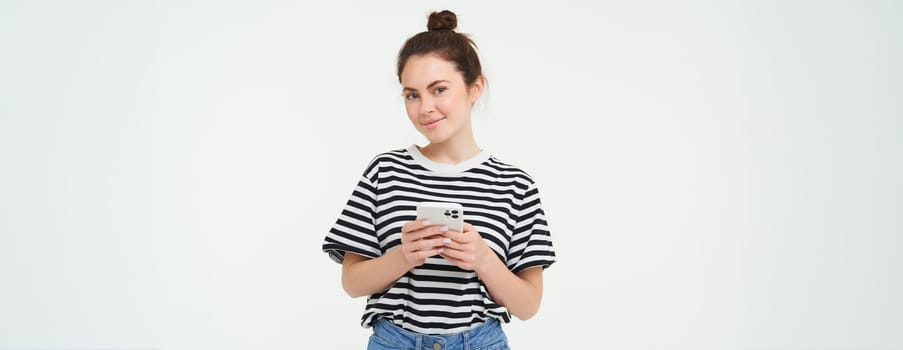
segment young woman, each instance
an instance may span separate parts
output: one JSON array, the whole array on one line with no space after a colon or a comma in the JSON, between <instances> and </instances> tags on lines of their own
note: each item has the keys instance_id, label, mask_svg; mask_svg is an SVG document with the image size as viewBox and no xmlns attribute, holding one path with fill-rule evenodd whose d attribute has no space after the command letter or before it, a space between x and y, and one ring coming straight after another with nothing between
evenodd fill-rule
<instances>
[{"instance_id":1,"label":"young woman","mask_svg":"<svg viewBox=\"0 0 903 350\"><path fill-rule=\"evenodd\" d=\"M499 323L510 322L510 314L526 321L538 311L542 295L542 273L556 258L535 182L527 173L490 155L476 144L471 125L471 110L486 85L474 44L467 36L454 31L457 21L454 12L443 11L429 15L428 30L409 38L399 52L397 70L407 114L414 127L430 141L424 148L416 145L379 154L368 165L336 223L326 236L322 248L333 260L342 263L342 281L345 291L352 297L369 296L362 319L362 326L374 328L368 349L507 349L507 339ZM462 233L415 217L415 206L421 202L453 202L463 205L465 224Z\"/></svg>"}]
</instances>

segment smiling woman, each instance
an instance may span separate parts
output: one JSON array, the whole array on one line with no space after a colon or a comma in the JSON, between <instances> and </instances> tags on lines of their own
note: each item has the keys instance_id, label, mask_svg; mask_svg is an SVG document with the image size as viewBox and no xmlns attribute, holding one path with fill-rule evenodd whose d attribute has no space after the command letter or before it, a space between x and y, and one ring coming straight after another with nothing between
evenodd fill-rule
<instances>
[{"instance_id":1,"label":"smiling woman","mask_svg":"<svg viewBox=\"0 0 903 350\"><path fill-rule=\"evenodd\" d=\"M400 77L403 85L407 113L413 125L433 144L442 144L446 142L457 142L463 146L476 146L471 125L470 111L473 104L479 99L483 86L483 79L480 77L470 84L466 84L454 64L435 54L410 56ZM474 153L475 149L471 147L470 152Z\"/></svg>"},{"instance_id":2,"label":"smiling woman","mask_svg":"<svg viewBox=\"0 0 903 350\"><path fill-rule=\"evenodd\" d=\"M485 83L475 45L468 37L454 31L457 17L450 10L430 14L427 30L408 39L398 55L398 76L408 117L415 128L430 141L424 148L416 145L379 154L367 166L346 206L323 242L322 249L342 265L342 286L351 297L368 296L361 325L374 328L368 349L419 348L423 345L436 349L509 348L501 324L511 321L511 315L526 320L538 312L542 294L542 274L556 259L536 182L526 172L491 155L477 145L471 123L471 109L481 96ZM448 202L460 204L463 209L465 225L461 232L416 217L415 208L420 202Z\"/></svg>"},{"instance_id":3,"label":"smiling woman","mask_svg":"<svg viewBox=\"0 0 903 350\"><path fill-rule=\"evenodd\" d=\"M399 81L403 87L407 114L413 124L431 143L422 152L432 153L428 156L445 157L444 162L456 162L469 155L475 154L479 151L473 136L470 113L474 103L480 98L485 82L479 58L472 40L465 35L453 31L457 24L456 16L450 10L432 14L427 25L429 30L410 37L399 53L397 71ZM432 154L436 145L445 144L452 141L454 145L445 149L455 149L464 153L456 158L452 155Z\"/></svg>"}]
</instances>

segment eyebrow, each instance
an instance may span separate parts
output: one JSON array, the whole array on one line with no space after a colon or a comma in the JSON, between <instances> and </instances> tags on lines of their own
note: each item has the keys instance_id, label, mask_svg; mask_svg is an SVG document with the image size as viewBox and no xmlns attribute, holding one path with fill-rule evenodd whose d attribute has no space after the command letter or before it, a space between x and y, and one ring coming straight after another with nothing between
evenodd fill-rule
<instances>
[{"instance_id":1,"label":"eyebrow","mask_svg":"<svg viewBox=\"0 0 903 350\"><path fill-rule=\"evenodd\" d=\"M445 80L436 80L428 85L427 88L428 89L440 83L447 83L447 81ZM405 87L404 86L403 91L416 91L416 89L409 87Z\"/></svg>"}]
</instances>

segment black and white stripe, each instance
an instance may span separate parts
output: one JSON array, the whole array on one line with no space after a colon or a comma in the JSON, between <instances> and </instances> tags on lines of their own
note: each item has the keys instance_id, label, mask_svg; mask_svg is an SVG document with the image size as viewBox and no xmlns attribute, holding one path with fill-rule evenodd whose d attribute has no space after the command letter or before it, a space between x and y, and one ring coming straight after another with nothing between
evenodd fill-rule
<instances>
[{"instance_id":1,"label":"black and white stripe","mask_svg":"<svg viewBox=\"0 0 903 350\"><path fill-rule=\"evenodd\" d=\"M415 218L416 203L427 201L460 203L464 208L465 221L475 226L487 244L514 273L535 266L547 267L554 263L555 255L536 184L528 174L514 166L506 164L484 152L470 160L457 165L436 164L420 153L415 145L408 148L385 152L375 157L367 167L337 221L325 238L322 248L335 262L342 262L345 251L371 258L376 258L399 245L402 224ZM437 255L427 259L424 264L406 273L387 290L369 297L362 320L363 327L369 327L379 318L387 318L405 329L424 334L444 334L465 331L493 317L508 323L511 318L506 308L493 301L486 288L473 271L462 270Z\"/></svg>"}]
</instances>

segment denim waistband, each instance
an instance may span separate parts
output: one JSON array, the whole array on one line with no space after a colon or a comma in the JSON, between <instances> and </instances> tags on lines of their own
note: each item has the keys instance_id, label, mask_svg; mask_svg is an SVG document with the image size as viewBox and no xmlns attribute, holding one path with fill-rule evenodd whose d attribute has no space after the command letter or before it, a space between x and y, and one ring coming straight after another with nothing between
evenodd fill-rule
<instances>
[{"instance_id":1,"label":"denim waistband","mask_svg":"<svg viewBox=\"0 0 903 350\"><path fill-rule=\"evenodd\" d=\"M400 346L411 347L415 349L464 349L477 348L494 343L507 343L507 339L504 334L498 320L490 318L486 322L466 331L448 334L427 335L414 332L404 329L385 319L379 319L373 326L374 334L386 341L393 342Z\"/></svg>"}]
</instances>

